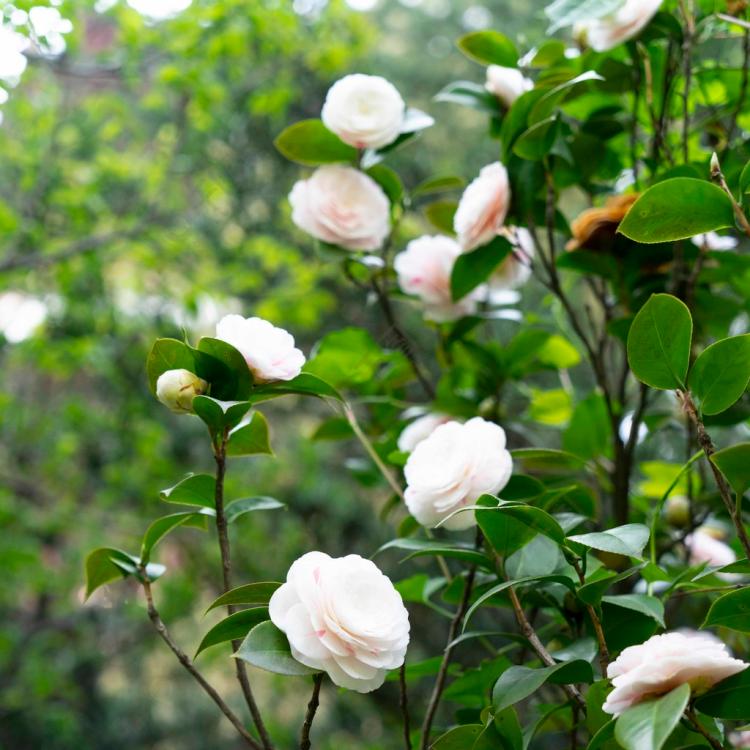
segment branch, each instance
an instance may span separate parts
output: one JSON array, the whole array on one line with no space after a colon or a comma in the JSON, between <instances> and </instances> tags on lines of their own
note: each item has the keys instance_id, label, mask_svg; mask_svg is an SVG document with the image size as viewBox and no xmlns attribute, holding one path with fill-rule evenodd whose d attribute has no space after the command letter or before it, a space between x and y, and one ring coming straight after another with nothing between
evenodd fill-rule
<instances>
[{"instance_id":1,"label":"branch","mask_svg":"<svg viewBox=\"0 0 750 750\"><path fill-rule=\"evenodd\" d=\"M683 129L682 133L683 147L683 159L686 165L689 161L689 129L690 125L689 108L689 98L692 75L692 53L693 39L695 32L695 25L693 15L688 5L691 0L680 0L680 7L684 22L684 31L682 48L684 85L683 94Z\"/></svg>"},{"instance_id":2,"label":"branch","mask_svg":"<svg viewBox=\"0 0 750 750\"><path fill-rule=\"evenodd\" d=\"M307 710L300 737L300 750L310 750L311 746L310 732L319 704L319 697L324 673L320 672L313 676L313 691L307 707Z\"/></svg>"},{"instance_id":3,"label":"branch","mask_svg":"<svg viewBox=\"0 0 750 750\"><path fill-rule=\"evenodd\" d=\"M399 670L400 698L399 703L403 719L403 729L405 750L412 750L412 746L410 734L410 717L408 705L408 697L405 672L406 668L406 664L404 660Z\"/></svg>"},{"instance_id":4,"label":"branch","mask_svg":"<svg viewBox=\"0 0 750 750\"><path fill-rule=\"evenodd\" d=\"M231 560L227 521L224 506L224 482L226 470L226 448L229 431L225 429L219 440L214 443L214 455L216 464L215 493L216 524L222 563L222 569L223 593L227 593L232 587L231 576ZM261 739L264 750L273 750L273 745L263 721L249 682L245 663L239 659L232 659L235 663L235 672L246 702ZM231 640L232 649L236 652L242 643L239 639ZM238 610L231 604L227 606L227 614L232 615Z\"/></svg>"},{"instance_id":5,"label":"branch","mask_svg":"<svg viewBox=\"0 0 750 750\"><path fill-rule=\"evenodd\" d=\"M741 511L733 501L730 488L722 474L710 459L715 452L715 447L704 426L703 422L698 414L697 409L690 393L677 390L677 395L685 412L696 428L698 443L706 457L725 507L735 527L746 557L750 558L750 542L741 517Z\"/></svg>"},{"instance_id":6,"label":"branch","mask_svg":"<svg viewBox=\"0 0 750 750\"><path fill-rule=\"evenodd\" d=\"M232 724L248 746L256 750L262 750L261 746L247 731L240 720L232 711L217 692L205 679L195 667L192 661L172 639L154 604L150 583L146 577L145 569L141 570L142 577L141 581L147 602L148 615L157 632L184 667L202 687Z\"/></svg>"},{"instance_id":7,"label":"branch","mask_svg":"<svg viewBox=\"0 0 750 750\"><path fill-rule=\"evenodd\" d=\"M711 172L711 179L716 184L726 193L731 200L735 215L737 221L746 235L750 236L750 224L741 207L735 198L727 183L720 166L717 154L714 152L711 158L710 166Z\"/></svg>"},{"instance_id":8,"label":"branch","mask_svg":"<svg viewBox=\"0 0 750 750\"><path fill-rule=\"evenodd\" d=\"M715 738L700 724L694 711L690 706L685 712L685 716L696 731L704 737L714 750L722 750L723 747L721 743Z\"/></svg>"},{"instance_id":9,"label":"branch","mask_svg":"<svg viewBox=\"0 0 750 750\"><path fill-rule=\"evenodd\" d=\"M461 601L450 624L446 647L421 729L421 750L428 750L431 727L436 714L447 677L447 673L454 647L453 642L458 635L458 631L464 616L467 611L476 573L476 566L472 566L468 572Z\"/></svg>"},{"instance_id":10,"label":"branch","mask_svg":"<svg viewBox=\"0 0 750 750\"><path fill-rule=\"evenodd\" d=\"M729 146L737 126L737 121L743 107L747 93L750 63L750 25L745 24L744 29L743 56L742 75L740 89L737 102L733 112L727 136L727 146Z\"/></svg>"},{"instance_id":11,"label":"branch","mask_svg":"<svg viewBox=\"0 0 750 750\"><path fill-rule=\"evenodd\" d=\"M587 603L586 608L592 622L599 648L599 659L602 677L606 678L610 657L601 621L593 605ZM574 560L573 564L579 579L582 586L585 582L585 577L578 560Z\"/></svg>"}]
</instances>

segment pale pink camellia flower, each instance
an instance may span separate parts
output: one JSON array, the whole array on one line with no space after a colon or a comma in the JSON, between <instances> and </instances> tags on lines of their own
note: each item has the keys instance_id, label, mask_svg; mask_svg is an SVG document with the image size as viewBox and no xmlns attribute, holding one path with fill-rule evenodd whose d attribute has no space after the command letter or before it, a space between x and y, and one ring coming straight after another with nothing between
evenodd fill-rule
<instances>
[{"instance_id":1,"label":"pale pink camellia flower","mask_svg":"<svg viewBox=\"0 0 750 750\"><path fill-rule=\"evenodd\" d=\"M510 206L511 192L507 170L501 162L495 162L482 168L478 176L466 187L459 202L454 218L454 229L458 237L458 241L464 251L469 251L487 243L501 232Z\"/></svg>"},{"instance_id":2,"label":"pale pink camellia flower","mask_svg":"<svg viewBox=\"0 0 750 750\"><path fill-rule=\"evenodd\" d=\"M735 552L725 543L712 534L710 527L700 527L691 534L685 538L685 545L689 552L689 561L691 565L696 565L704 562L711 566L722 567L735 562L737 558ZM742 577L736 574L728 573L718 573L717 575L725 580L732 581Z\"/></svg>"},{"instance_id":3,"label":"pale pink camellia flower","mask_svg":"<svg viewBox=\"0 0 750 750\"><path fill-rule=\"evenodd\" d=\"M750 731L743 731L733 732L728 736L733 748L750 748Z\"/></svg>"},{"instance_id":4,"label":"pale pink camellia flower","mask_svg":"<svg viewBox=\"0 0 750 750\"><path fill-rule=\"evenodd\" d=\"M492 274L488 282L490 298L496 293L514 289L526 283L531 275L531 262L535 253L534 241L530 232L526 228L504 227L501 231L501 236L505 236L513 246L513 252L506 257L500 265Z\"/></svg>"},{"instance_id":5,"label":"pale pink camellia flower","mask_svg":"<svg viewBox=\"0 0 750 750\"><path fill-rule=\"evenodd\" d=\"M387 80L379 76L352 74L344 77L336 82L328 91L321 114L324 125L346 143L360 149L365 148L380 148L393 142L400 133L405 114L405 104L397 89Z\"/></svg>"},{"instance_id":6,"label":"pale pink camellia flower","mask_svg":"<svg viewBox=\"0 0 750 750\"><path fill-rule=\"evenodd\" d=\"M452 421L437 427L430 436L417 445L407 461L404 470L406 481L405 500L409 511L421 525L431 528L440 524L450 530L464 530L477 524L474 511L455 512L467 505L473 504L482 494L499 492L507 484L512 472L512 458L506 447L506 436L502 427L476 416L463 424Z\"/></svg>"},{"instance_id":7,"label":"pale pink camellia flower","mask_svg":"<svg viewBox=\"0 0 750 750\"><path fill-rule=\"evenodd\" d=\"M314 550L297 559L289 569L285 583L273 593L269 603L269 612L272 622L287 635L293 657L299 662L313 669L326 672L336 685L363 693L371 692L382 685L388 671L402 666L409 641L409 618L401 597L391 582L373 562L357 555L335 558Z\"/></svg>"},{"instance_id":8,"label":"pale pink camellia flower","mask_svg":"<svg viewBox=\"0 0 750 750\"><path fill-rule=\"evenodd\" d=\"M597 52L605 52L638 35L652 19L661 5L663 0L627 0L614 12L605 16L577 23L574 27L574 36Z\"/></svg>"},{"instance_id":9,"label":"pale pink camellia flower","mask_svg":"<svg viewBox=\"0 0 750 750\"><path fill-rule=\"evenodd\" d=\"M380 248L390 231L390 204L383 190L370 176L352 167L341 165L327 165L317 169L309 178L296 182L288 198L292 207L292 220L299 228L320 240L351 250L371 251Z\"/></svg>"},{"instance_id":10,"label":"pale pink camellia flower","mask_svg":"<svg viewBox=\"0 0 750 750\"><path fill-rule=\"evenodd\" d=\"M690 684L694 694L700 694L719 682L745 669L748 664L731 656L724 644L714 637L698 633L670 632L653 636L642 644L625 648L615 661L608 666L607 675L614 687L601 708L606 712L618 716L629 707L642 701L660 696L685 683Z\"/></svg>"},{"instance_id":11,"label":"pale pink camellia flower","mask_svg":"<svg viewBox=\"0 0 750 750\"><path fill-rule=\"evenodd\" d=\"M305 356L295 345L294 337L285 330L274 326L269 322L258 317L244 318L240 315L232 314L224 317L217 323L216 338L228 343L239 351L245 359L257 383L291 380L300 374L301 369L305 362Z\"/></svg>"},{"instance_id":12,"label":"pale pink camellia flower","mask_svg":"<svg viewBox=\"0 0 750 750\"><path fill-rule=\"evenodd\" d=\"M461 247L451 238L441 235L423 236L409 242L406 248L394 258L394 269L397 274L399 286L404 293L418 296L424 305L425 317L436 322L451 321L474 312L485 290L481 286L456 302L452 301L450 280L455 261L461 254Z\"/></svg>"},{"instance_id":13,"label":"pale pink camellia flower","mask_svg":"<svg viewBox=\"0 0 750 750\"><path fill-rule=\"evenodd\" d=\"M498 98L505 107L511 107L517 98L534 87L533 81L525 77L519 69L495 65L491 65L487 67L485 89Z\"/></svg>"},{"instance_id":14,"label":"pale pink camellia flower","mask_svg":"<svg viewBox=\"0 0 750 750\"><path fill-rule=\"evenodd\" d=\"M397 444L399 451L406 453L412 452L420 442L429 437L437 427L451 420L450 416L438 413L430 413L420 416L404 428L400 433Z\"/></svg>"}]
</instances>

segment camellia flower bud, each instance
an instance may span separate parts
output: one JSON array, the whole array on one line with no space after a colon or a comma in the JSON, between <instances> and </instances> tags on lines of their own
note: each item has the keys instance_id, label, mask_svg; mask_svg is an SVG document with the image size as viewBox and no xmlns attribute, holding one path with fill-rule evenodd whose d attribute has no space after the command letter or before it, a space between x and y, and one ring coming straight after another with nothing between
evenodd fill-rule
<instances>
[{"instance_id":1,"label":"camellia flower bud","mask_svg":"<svg viewBox=\"0 0 750 750\"><path fill-rule=\"evenodd\" d=\"M680 528L688 526L691 520L690 513L690 504L687 497L680 495L669 497L665 505L664 513L666 518L670 525Z\"/></svg>"},{"instance_id":2,"label":"camellia flower bud","mask_svg":"<svg viewBox=\"0 0 750 750\"><path fill-rule=\"evenodd\" d=\"M195 397L206 393L208 389L208 383L197 375L185 369L174 369L166 371L159 376L156 385L156 395L159 401L172 411L180 414L193 413L192 404Z\"/></svg>"},{"instance_id":3,"label":"camellia flower bud","mask_svg":"<svg viewBox=\"0 0 750 750\"><path fill-rule=\"evenodd\" d=\"M493 65L487 67L485 88L492 94L497 97L504 106L509 108L519 96L533 88L533 81L525 77L519 69Z\"/></svg>"}]
</instances>

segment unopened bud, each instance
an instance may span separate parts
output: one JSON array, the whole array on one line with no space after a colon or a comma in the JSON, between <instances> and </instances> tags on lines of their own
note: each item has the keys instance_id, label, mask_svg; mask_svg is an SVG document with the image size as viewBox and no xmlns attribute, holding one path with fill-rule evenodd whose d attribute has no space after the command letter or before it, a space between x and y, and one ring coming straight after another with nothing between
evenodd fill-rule
<instances>
[{"instance_id":1,"label":"unopened bud","mask_svg":"<svg viewBox=\"0 0 750 750\"><path fill-rule=\"evenodd\" d=\"M713 152L710 161L710 172L712 179L716 179L721 173L721 168L718 156L716 152Z\"/></svg>"},{"instance_id":2,"label":"unopened bud","mask_svg":"<svg viewBox=\"0 0 750 750\"><path fill-rule=\"evenodd\" d=\"M684 496L680 495L669 497L665 505L664 515L669 524L674 527L679 528L687 527L690 523L691 519L690 506L689 500Z\"/></svg>"},{"instance_id":3,"label":"unopened bud","mask_svg":"<svg viewBox=\"0 0 750 750\"><path fill-rule=\"evenodd\" d=\"M156 395L159 401L173 412L183 414L193 412L192 406L195 396L205 394L208 389L208 383L190 371L185 369L166 370L158 379L156 385Z\"/></svg>"}]
</instances>

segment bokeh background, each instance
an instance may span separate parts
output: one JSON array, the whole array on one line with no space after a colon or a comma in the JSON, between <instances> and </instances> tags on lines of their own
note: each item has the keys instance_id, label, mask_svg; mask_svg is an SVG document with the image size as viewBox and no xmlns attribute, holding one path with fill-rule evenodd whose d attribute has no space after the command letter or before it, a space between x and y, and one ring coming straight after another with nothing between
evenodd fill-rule
<instances>
[{"instance_id":1,"label":"bokeh background","mask_svg":"<svg viewBox=\"0 0 750 750\"><path fill-rule=\"evenodd\" d=\"M447 82L461 78L481 82L485 72L459 55L453 40L466 31L493 26L528 46L544 37L543 4L521 0L192 0L64 0L50 4L0 1L0 581L0 747L9 750L112 750L235 747L232 730L154 636L137 589L127 582L108 587L82 603L83 561L88 550L104 544L133 550L149 520L167 511L157 495L189 471L211 470L211 455L199 420L170 415L147 392L144 359L155 337L210 334L217 319L226 312L261 315L292 331L306 352L327 331L352 323L385 335L371 302L343 282L291 224L286 196L301 170L277 155L271 140L288 123L318 114L327 87L345 72L373 72L391 78L409 103L431 112L438 124L394 160L407 185L437 173L471 177L481 165L497 158L482 115L431 99ZM233 528L237 582L282 578L291 561L309 549L368 555L393 534L377 513L387 499L357 443L310 440L326 411L324 405L287 399L268 408L277 457L236 461L229 472L228 495L269 494L289 503L289 512L248 515ZM155 589L163 616L188 652L220 615L202 616L217 592L218 550L201 531L186 529L164 541L156 557L171 568ZM321 748L392 748L400 733L395 684L368 696L326 693L315 725ZM258 696L279 747L291 747L300 723L309 685L253 671ZM216 647L199 659L212 681L238 703L227 647ZM443 621L416 614L414 625L437 654L445 637ZM383 558L383 564L398 579L397 558Z\"/></svg>"}]
</instances>

